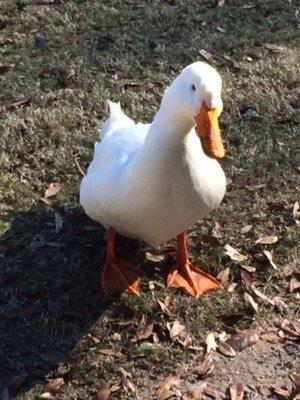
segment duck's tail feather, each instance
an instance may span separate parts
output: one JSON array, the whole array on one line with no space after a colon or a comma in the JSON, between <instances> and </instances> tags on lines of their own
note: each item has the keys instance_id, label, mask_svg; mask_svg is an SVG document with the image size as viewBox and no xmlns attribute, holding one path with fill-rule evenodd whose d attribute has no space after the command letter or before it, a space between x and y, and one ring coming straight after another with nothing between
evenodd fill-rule
<instances>
[{"instance_id":1,"label":"duck's tail feather","mask_svg":"<svg viewBox=\"0 0 300 400\"><path fill-rule=\"evenodd\" d=\"M108 104L110 111L110 115L102 127L99 131L99 135L100 139L102 139L107 136L109 136L119 129L123 127L128 126L134 124L134 123L130 118L125 115L121 108L121 106L120 102L113 102L108 100Z\"/></svg>"}]
</instances>

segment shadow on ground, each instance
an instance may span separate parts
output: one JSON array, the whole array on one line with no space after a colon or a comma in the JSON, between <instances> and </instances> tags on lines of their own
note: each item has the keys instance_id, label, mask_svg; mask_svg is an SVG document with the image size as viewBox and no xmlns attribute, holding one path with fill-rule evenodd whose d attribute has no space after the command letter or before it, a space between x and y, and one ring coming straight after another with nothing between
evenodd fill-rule
<instances>
[{"instance_id":1,"label":"shadow on ground","mask_svg":"<svg viewBox=\"0 0 300 400\"><path fill-rule=\"evenodd\" d=\"M24 213L18 213L11 216L12 222L11 227L0 240L0 250L2 261L0 280L2 289L0 296L0 387L10 386L14 388L14 381L10 380L21 374L29 374L26 378L27 386L35 383L51 373L60 363L67 364L71 356L70 352L78 340L99 318L113 300L107 298L99 289L99 266L104 260L104 230L92 222L78 208L70 210L59 209L59 213L63 216L63 226L59 233L55 233L55 221L54 212L37 209ZM123 242L121 237L122 250L129 252L127 241Z\"/></svg>"}]
</instances>

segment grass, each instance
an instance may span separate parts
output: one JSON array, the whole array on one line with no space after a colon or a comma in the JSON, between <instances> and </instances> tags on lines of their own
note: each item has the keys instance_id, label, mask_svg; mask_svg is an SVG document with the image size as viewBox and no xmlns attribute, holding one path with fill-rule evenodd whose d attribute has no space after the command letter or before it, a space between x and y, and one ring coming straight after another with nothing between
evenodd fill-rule
<instances>
[{"instance_id":1,"label":"grass","mask_svg":"<svg viewBox=\"0 0 300 400\"><path fill-rule=\"evenodd\" d=\"M0 333L1 383L4 387L10 377L27 371L28 375L18 398L31 399L40 393L44 379L59 376L56 366L59 361L71 369L64 377L67 383L56 398L87 398L109 379L118 381L121 367L140 377L136 382L143 398L150 398L161 377L190 364L194 354L169 340L165 325L166 319L157 304L157 299L164 300L167 291L157 286L154 295L149 289L149 279L163 283L161 275L144 256L147 246L122 239L118 243L118 250L140 263L146 275L141 296L106 299L98 289L99 264L104 260L103 229L89 221L78 205L78 192L81 176L76 160L84 170L90 162L98 130L107 114L106 99L120 100L126 112L136 120L150 121L157 109L164 89L185 65L201 58L199 50L204 49L212 54L211 64L219 70L224 80L224 111L220 120L228 155L222 166L231 180L226 197L218 210L191 231L193 256L214 274L228 266L238 286L233 293L221 291L204 296L197 301L179 293L167 292L172 301L172 320L179 319L193 336L195 345L203 345L203 339L210 330L246 328L255 325L271 326L279 316L268 306L261 305L257 315L244 302L239 266L224 256L223 246L228 243L249 255L248 265L254 265L268 295L280 294L289 306L288 316L297 317L296 297L288 292L289 279L297 270L299 236L292 212L293 205L297 199L298 172L297 131L299 102L296 88L298 80L297 55L297 23L295 3L281 0L255 2L253 8L245 8L245 2L233 0L218 8L215 1L174 0L149 2L145 0L108 1L56 1L47 6L33 0L3 0L0 20L0 75L0 197L1 217L0 221L2 265L0 279L3 288L0 298ZM161 345L156 349L131 342L143 317L154 324ZM64 216L63 230L55 234L54 209L39 201L50 182L61 182L65 186L57 195L55 208ZM263 246L253 246L254 240L263 235L277 235L280 241L272 247L277 270L272 269L262 253ZM216 221L222 226L222 236L215 247L207 240ZM115 348L126 358L112 358L97 352L102 348ZM100 342L95 344L87 333L91 326L98 330ZM242 235L239 230L248 223L254 226L249 233ZM266 42L282 47L281 51L275 52L265 47ZM26 105L14 106L13 101L30 98ZM248 190L256 184L266 184L262 189ZM168 262L155 265L166 272ZM130 320L132 324L125 328L117 324ZM122 400L131 397L123 391ZM115 332L121 333L121 340L116 339Z\"/></svg>"}]
</instances>

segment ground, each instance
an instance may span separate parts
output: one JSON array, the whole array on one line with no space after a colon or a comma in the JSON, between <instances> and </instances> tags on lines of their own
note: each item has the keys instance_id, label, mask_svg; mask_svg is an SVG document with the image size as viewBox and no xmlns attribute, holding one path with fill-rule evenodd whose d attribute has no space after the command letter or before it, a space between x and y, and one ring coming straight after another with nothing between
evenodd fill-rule
<instances>
[{"instance_id":1,"label":"ground","mask_svg":"<svg viewBox=\"0 0 300 400\"><path fill-rule=\"evenodd\" d=\"M0 193L1 200L0 279L0 383L4 399L34 399L46 392L53 392L40 398L73 399L89 399L109 381L120 387L109 399L156 399L157 389L170 374L180 375L179 387L170 386L171 394L158 394L160 400L175 392L173 398L192 399L188 386L206 382L223 397L230 383L243 383L246 399L294 398L296 390L291 379L297 373L299 348L299 282L297 213L298 157L296 144L299 100L297 90L297 39L299 24L294 0L216 1L78 0L4 0L1 4L0 27L0 102L1 164ZM224 289L207 294L197 300L165 288L163 277L173 261L152 256L166 254L167 246L150 250L145 244L119 237L118 252L140 265L145 274L140 297L124 295L106 298L99 288L99 267L104 260L105 242L103 229L85 216L78 203L78 187L91 158L98 130L107 115L106 99L120 100L125 111L136 120L150 121L158 107L164 89L185 65L205 58L220 71L224 82L224 111L220 120L227 153L222 165L228 179L228 189L222 206L190 231L191 254L199 265L214 275L229 268L229 279L223 278ZM211 353L214 372L205 374L198 372L207 348L205 339L210 332L217 339L249 328L254 329L261 338L231 358L220 349ZM40 201L50 183L63 183L62 189L52 198ZM224 254L227 243L246 256ZM170 331L175 322L183 331L180 338ZM268 244L254 244L261 237L271 237ZM107 399L103 391L98 393L98 399ZM273 267L267 257L271 256L277 268Z\"/></svg>"}]
</instances>

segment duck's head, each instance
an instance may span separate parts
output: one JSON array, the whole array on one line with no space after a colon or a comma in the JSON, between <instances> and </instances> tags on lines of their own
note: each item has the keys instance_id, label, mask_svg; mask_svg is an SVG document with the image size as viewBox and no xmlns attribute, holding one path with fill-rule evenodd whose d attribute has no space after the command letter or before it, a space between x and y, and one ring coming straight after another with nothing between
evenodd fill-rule
<instances>
[{"instance_id":1,"label":"duck's head","mask_svg":"<svg viewBox=\"0 0 300 400\"><path fill-rule=\"evenodd\" d=\"M165 107L172 107L175 112L174 116L180 125L180 121L185 121L192 126L195 126L195 129L201 141L202 147L205 153L210 157L217 159L221 159L225 154L218 122L218 118L222 111L223 105L221 97L222 81L218 72L211 66L203 62L195 62L185 68L173 82L166 92L164 98Z\"/></svg>"}]
</instances>

